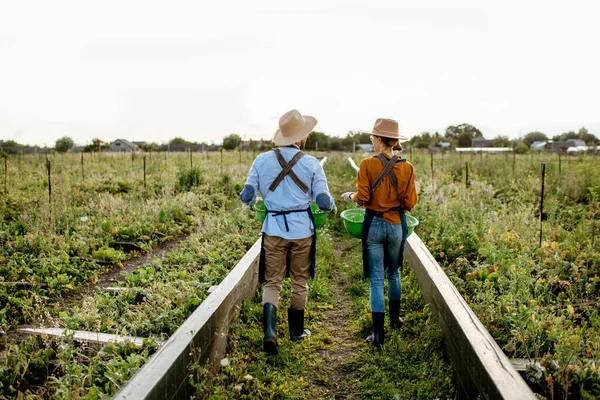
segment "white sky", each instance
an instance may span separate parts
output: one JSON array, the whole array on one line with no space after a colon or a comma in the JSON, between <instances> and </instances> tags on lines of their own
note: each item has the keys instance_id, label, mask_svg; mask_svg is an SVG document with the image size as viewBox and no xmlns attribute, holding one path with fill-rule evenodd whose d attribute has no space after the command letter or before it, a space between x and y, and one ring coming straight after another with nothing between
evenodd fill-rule
<instances>
[{"instance_id":1,"label":"white sky","mask_svg":"<svg viewBox=\"0 0 600 400\"><path fill-rule=\"evenodd\" d=\"M468 122L480 128L488 139L501 134L513 137L538 129L552 135L584 126L600 137L600 45L600 1L402 1L398 0L206 1L28 1L0 0L0 139L52 146L57 138L67 135L82 145L97 137L106 140L121 138L162 143L177 136L193 141L220 142L223 136L236 132L247 139L272 138L279 116L293 107L320 120L316 130L343 137L350 130L368 130L377 117L395 118L409 137L428 129L443 132L448 125Z\"/></svg>"}]
</instances>

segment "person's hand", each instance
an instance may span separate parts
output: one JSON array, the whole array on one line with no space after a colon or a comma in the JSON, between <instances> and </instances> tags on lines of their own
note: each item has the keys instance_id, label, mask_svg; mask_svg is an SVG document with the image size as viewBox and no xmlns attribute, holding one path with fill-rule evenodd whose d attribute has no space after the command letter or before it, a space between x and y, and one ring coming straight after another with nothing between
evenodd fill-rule
<instances>
[{"instance_id":1,"label":"person's hand","mask_svg":"<svg viewBox=\"0 0 600 400\"><path fill-rule=\"evenodd\" d=\"M354 192L346 192L342 194L341 197L343 201L348 202L353 201L352 197L354 194Z\"/></svg>"}]
</instances>

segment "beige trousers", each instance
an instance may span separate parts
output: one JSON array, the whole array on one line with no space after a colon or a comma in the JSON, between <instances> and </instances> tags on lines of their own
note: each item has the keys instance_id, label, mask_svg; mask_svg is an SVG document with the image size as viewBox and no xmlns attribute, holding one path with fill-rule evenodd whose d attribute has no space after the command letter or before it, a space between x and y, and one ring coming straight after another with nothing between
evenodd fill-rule
<instances>
[{"instance_id":1,"label":"beige trousers","mask_svg":"<svg viewBox=\"0 0 600 400\"><path fill-rule=\"evenodd\" d=\"M265 255L265 277L266 281L263 290L263 297L262 304L270 303L278 308L281 288L286 274L286 258L289 252L290 260L291 295L290 306L293 309L302 310L305 308L308 291L308 281L310 277L311 254L312 237L302 239L290 240L275 236L264 235L263 244Z\"/></svg>"}]
</instances>

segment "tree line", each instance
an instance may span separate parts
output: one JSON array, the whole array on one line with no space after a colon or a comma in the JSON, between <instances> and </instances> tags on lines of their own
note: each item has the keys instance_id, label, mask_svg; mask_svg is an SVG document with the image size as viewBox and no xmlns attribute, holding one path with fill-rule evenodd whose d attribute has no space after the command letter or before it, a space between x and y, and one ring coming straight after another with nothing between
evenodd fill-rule
<instances>
[{"instance_id":1,"label":"tree line","mask_svg":"<svg viewBox=\"0 0 600 400\"><path fill-rule=\"evenodd\" d=\"M483 133L473 125L464 123L462 124L448 126L443 134L426 132L414 136L407 142L403 143L404 147L424 148L441 147L445 142L447 147L473 147L473 139L484 139ZM227 150L241 149L253 151L262 151L270 149L273 145L270 139L243 141L241 135L233 133L224 138L221 144L188 141L180 137L175 137L165 144L151 143L140 144L139 148L144 151L161 151L168 150L172 146L176 148L204 148L208 150L216 150L220 148ZM534 141L565 141L571 139L583 140L588 146L600 145L600 140L583 126L577 132L571 131L550 137L542 132L538 131L529 132L524 137L510 140L507 136L500 136L490 139L490 146L495 147L513 147L518 153L527 152ZM323 132L314 131L307 139L306 148L311 150L332 151L350 151L360 144L371 144L369 134L356 131L347 132L346 137L330 136ZM56 140L55 145L51 150L61 153L65 153L71 150L75 144L72 138L65 136ZM95 152L108 150L110 144L95 137L92 142L82 147L84 152ZM14 152L13 149L21 148L31 148L31 146L22 145L13 140L7 140L0 145L3 152Z\"/></svg>"}]
</instances>

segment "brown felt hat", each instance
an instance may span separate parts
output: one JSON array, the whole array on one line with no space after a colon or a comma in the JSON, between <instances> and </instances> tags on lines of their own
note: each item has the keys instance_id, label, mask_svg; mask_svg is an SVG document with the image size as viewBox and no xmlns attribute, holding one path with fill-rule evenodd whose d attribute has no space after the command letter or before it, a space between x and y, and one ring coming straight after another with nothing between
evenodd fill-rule
<instances>
[{"instance_id":1,"label":"brown felt hat","mask_svg":"<svg viewBox=\"0 0 600 400\"><path fill-rule=\"evenodd\" d=\"M279 120L279 128L276 132L273 139L274 145L283 146L290 145L300 141L308 136L317 124L317 121L314 117L300 114L299 110L291 110L284 114Z\"/></svg>"},{"instance_id":2,"label":"brown felt hat","mask_svg":"<svg viewBox=\"0 0 600 400\"><path fill-rule=\"evenodd\" d=\"M373 128L371 132L364 132L366 133L382 137L386 137L400 140L400 141L409 139L403 135L399 134L398 122L394 120L385 118L378 118L375 123Z\"/></svg>"}]
</instances>

